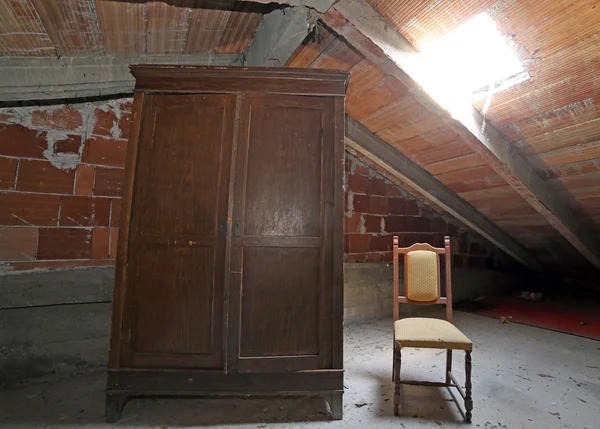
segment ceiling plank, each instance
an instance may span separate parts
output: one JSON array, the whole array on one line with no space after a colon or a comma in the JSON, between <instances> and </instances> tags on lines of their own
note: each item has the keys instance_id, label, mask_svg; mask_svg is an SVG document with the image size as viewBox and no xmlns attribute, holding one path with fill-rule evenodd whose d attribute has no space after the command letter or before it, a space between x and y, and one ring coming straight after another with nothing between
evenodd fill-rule
<instances>
[{"instance_id":1,"label":"ceiling plank","mask_svg":"<svg viewBox=\"0 0 600 429\"><path fill-rule=\"evenodd\" d=\"M30 0L17 1L7 0L0 0L0 55L21 56L52 56L56 55L56 50L41 21L33 5Z\"/></svg>"},{"instance_id":2,"label":"ceiling plank","mask_svg":"<svg viewBox=\"0 0 600 429\"><path fill-rule=\"evenodd\" d=\"M264 7L260 7L250 2L237 1L233 7L221 38L215 50L218 53L240 53L245 51L250 45L263 17Z\"/></svg>"},{"instance_id":3,"label":"ceiling plank","mask_svg":"<svg viewBox=\"0 0 600 429\"><path fill-rule=\"evenodd\" d=\"M600 247L594 234L579 222L573 209L575 202L563 195L558 195L553 187L544 181L535 170L504 138L500 133L489 124L485 123L481 114L472 106L465 106L465 113L460 112L453 117L425 92L418 83L419 77L411 58L418 54L414 48L401 34L390 28L389 24L370 6L362 0L342 0L331 8L322 18L325 23L345 38L367 58L404 83L415 97L424 107L440 116L469 147L480 156L522 197L530 204L594 266L600 269Z\"/></svg>"},{"instance_id":4,"label":"ceiling plank","mask_svg":"<svg viewBox=\"0 0 600 429\"><path fill-rule=\"evenodd\" d=\"M187 41L184 50L185 54L199 54L208 53L214 51L225 32L226 26L235 4L235 0L195 0L193 9L191 13Z\"/></svg>"},{"instance_id":5,"label":"ceiling plank","mask_svg":"<svg viewBox=\"0 0 600 429\"><path fill-rule=\"evenodd\" d=\"M127 55L138 55L146 52L146 42L147 10L145 0L129 0L125 2L106 0L96 0L95 3L104 46L106 54Z\"/></svg>"},{"instance_id":6,"label":"ceiling plank","mask_svg":"<svg viewBox=\"0 0 600 429\"><path fill-rule=\"evenodd\" d=\"M148 1L147 6L147 54L179 54L183 53L188 33L191 8L193 5L193 0L172 0L167 3L162 1Z\"/></svg>"},{"instance_id":7,"label":"ceiling plank","mask_svg":"<svg viewBox=\"0 0 600 429\"><path fill-rule=\"evenodd\" d=\"M346 115L346 135L345 142L347 146L359 152L386 170L389 174L418 192L434 204L465 224L523 264L532 268L538 268L538 264L531 254L505 232L430 174L407 157L392 147L357 121Z\"/></svg>"},{"instance_id":8,"label":"ceiling plank","mask_svg":"<svg viewBox=\"0 0 600 429\"><path fill-rule=\"evenodd\" d=\"M103 44L94 9L94 0L67 0L59 1L31 0L57 51L57 56L99 55L103 53Z\"/></svg>"}]
</instances>

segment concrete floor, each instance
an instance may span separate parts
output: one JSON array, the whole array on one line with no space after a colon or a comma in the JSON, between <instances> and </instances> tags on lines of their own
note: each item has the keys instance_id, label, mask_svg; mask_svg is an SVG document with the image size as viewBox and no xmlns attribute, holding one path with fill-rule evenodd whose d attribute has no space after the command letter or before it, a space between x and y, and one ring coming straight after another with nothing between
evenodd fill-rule
<instances>
[{"instance_id":1,"label":"concrete floor","mask_svg":"<svg viewBox=\"0 0 600 429\"><path fill-rule=\"evenodd\" d=\"M0 392L0 428L103 428L116 427L133 428L202 427L236 428L430 428L463 426L462 416L446 390L427 387L404 386L404 401L400 417L393 417L391 370L391 323L387 319L347 325L345 330L346 392L344 396L344 420L330 422L325 402L317 398L308 399L141 399L131 401L124 409L122 419L116 424L103 424L103 390L105 379L103 370L64 379L56 375ZM474 341L473 364L473 389L474 407L472 427L487 429L514 428L600 428L600 342L517 324L500 324L497 320L456 312L455 323ZM443 351L407 349L404 353L403 377L412 378L441 379L445 362ZM455 352L455 374L463 380L463 353Z\"/></svg>"}]
</instances>

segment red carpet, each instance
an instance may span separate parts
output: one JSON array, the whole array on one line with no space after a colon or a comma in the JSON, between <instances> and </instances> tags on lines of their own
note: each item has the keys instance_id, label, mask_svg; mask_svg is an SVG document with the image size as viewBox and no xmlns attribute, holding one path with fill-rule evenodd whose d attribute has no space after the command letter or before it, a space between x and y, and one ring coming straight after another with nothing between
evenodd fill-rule
<instances>
[{"instance_id":1,"label":"red carpet","mask_svg":"<svg viewBox=\"0 0 600 429\"><path fill-rule=\"evenodd\" d=\"M485 299L498 307L478 312L479 315L498 319L502 317L514 322L576 335L600 341L600 308L591 306L568 304L557 302L537 302L511 297Z\"/></svg>"}]
</instances>

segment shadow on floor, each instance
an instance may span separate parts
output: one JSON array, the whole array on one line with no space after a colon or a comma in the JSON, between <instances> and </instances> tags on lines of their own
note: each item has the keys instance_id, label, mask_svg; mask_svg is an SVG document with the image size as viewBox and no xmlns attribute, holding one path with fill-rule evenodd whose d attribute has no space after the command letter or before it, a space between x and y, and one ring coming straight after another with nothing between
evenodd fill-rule
<instances>
[{"instance_id":1,"label":"shadow on floor","mask_svg":"<svg viewBox=\"0 0 600 429\"><path fill-rule=\"evenodd\" d=\"M462 409L458 404L461 404L462 399L457 393L445 388L422 386L401 385L401 391L400 418L412 417L432 421L438 423L442 421L449 422L461 422L465 419ZM391 374L376 374L370 373L378 382L380 390L378 409L380 417L393 417L393 407L394 385L391 379Z\"/></svg>"},{"instance_id":2,"label":"shadow on floor","mask_svg":"<svg viewBox=\"0 0 600 429\"><path fill-rule=\"evenodd\" d=\"M255 398L233 397L231 398L145 398L133 399L125 405L119 424L147 424L209 426L217 425L256 424L261 428L263 424L281 422L296 422L329 421L331 417L325 399L315 397L309 398L300 397L296 398L259 397ZM24 386L10 391L0 391L0 426L37 425L44 427L49 424L79 426L79 425L104 422L104 399L105 373L92 374Z\"/></svg>"}]
</instances>

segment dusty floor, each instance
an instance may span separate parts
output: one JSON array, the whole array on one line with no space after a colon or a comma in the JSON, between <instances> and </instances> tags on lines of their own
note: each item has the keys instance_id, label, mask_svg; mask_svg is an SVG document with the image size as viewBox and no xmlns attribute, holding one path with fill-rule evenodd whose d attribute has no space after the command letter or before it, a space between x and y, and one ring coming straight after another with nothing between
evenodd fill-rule
<instances>
[{"instance_id":1,"label":"dusty floor","mask_svg":"<svg viewBox=\"0 0 600 429\"><path fill-rule=\"evenodd\" d=\"M404 386L404 401L400 417L394 417L392 412L391 353L391 322L384 320L348 325L345 330L346 392L344 396L344 420L330 422L325 402L319 399L144 399L134 400L127 404L119 424L103 424L103 400L104 372L68 378L51 378L8 390L0 391L0 428L102 428L115 427L156 428L179 427L260 428L388 428L455 427L464 426L460 412L446 390L436 388ZM475 402L472 427L487 429L506 428L582 428L595 429L600 427L600 342L516 324L501 324L495 320L457 312L454 321L474 342L473 363L473 397ZM404 353L403 377L441 380L445 359L442 351L407 349ZM455 372L462 381L463 354L455 351Z\"/></svg>"}]
</instances>

